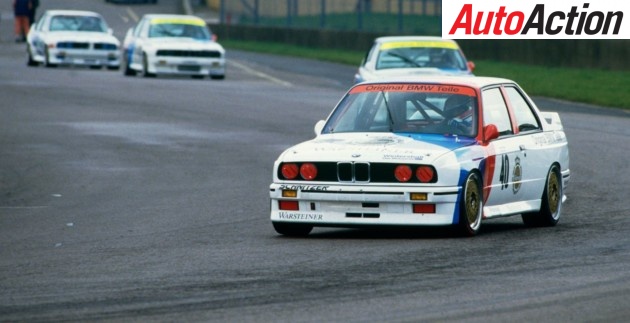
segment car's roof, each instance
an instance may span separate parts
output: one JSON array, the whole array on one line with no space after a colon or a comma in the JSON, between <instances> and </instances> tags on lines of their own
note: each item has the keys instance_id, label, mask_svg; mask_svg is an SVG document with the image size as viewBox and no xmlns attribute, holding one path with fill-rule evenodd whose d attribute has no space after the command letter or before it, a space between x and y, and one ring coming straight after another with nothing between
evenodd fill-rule
<instances>
[{"instance_id":1,"label":"car's roof","mask_svg":"<svg viewBox=\"0 0 630 323\"><path fill-rule=\"evenodd\" d=\"M46 13L52 15L60 15L81 16L96 16L100 17L101 16L99 13L91 11L79 10L60 10L56 9L54 10L47 10Z\"/></svg>"},{"instance_id":2,"label":"car's roof","mask_svg":"<svg viewBox=\"0 0 630 323\"><path fill-rule=\"evenodd\" d=\"M434 84L457 85L461 85L479 89L491 85L511 83L514 84L517 82L504 78L472 76L443 76L435 75L437 76L405 77L385 78L373 81L365 82L360 84L389 84L394 83L398 84L403 83Z\"/></svg>"}]
</instances>

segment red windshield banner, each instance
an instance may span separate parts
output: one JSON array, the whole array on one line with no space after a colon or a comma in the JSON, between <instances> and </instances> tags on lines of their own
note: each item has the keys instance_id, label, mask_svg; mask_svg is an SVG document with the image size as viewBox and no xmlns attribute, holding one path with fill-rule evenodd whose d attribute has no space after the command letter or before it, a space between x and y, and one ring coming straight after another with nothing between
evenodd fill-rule
<instances>
[{"instance_id":1,"label":"red windshield banner","mask_svg":"<svg viewBox=\"0 0 630 323\"><path fill-rule=\"evenodd\" d=\"M434 84L414 84L404 83L400 84L392 83L387 84L371 84L359 85L351 89L349 93L352 94L366 92L410 92L433 93L458 94L476 97L476 93L474 89L469 87L456 85Z\"/></svg>"}]
</instances>

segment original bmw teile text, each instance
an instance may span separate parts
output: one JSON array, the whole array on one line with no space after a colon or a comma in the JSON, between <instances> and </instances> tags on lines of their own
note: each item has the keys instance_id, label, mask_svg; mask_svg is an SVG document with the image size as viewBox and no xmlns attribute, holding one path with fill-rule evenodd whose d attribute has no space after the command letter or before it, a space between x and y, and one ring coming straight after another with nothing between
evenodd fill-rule
<instances>
[{"instance_id":1,"label":"original bmw teile text","mask_svg":"<svg viewBox=\"0 0 630 323\"><path fill-rule=\"evenodd\" d=\"M630 39L630 32L624 21L624 7L630 7L627 3L607 0L597 2L569 3L561 1L548 2L527 0L515 1L483 1L443 0L448 3L454 3L454 7L442 6L447 11L443 13L443 37L452 39L463 38L488 38L497 39L502 38L541 39Z\"/></svg>"}]
</instances>

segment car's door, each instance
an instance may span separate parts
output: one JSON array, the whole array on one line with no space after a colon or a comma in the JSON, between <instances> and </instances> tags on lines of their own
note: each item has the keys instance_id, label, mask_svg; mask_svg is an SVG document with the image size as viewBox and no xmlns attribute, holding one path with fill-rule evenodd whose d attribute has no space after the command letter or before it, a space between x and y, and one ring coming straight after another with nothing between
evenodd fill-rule
<instances>
[{"instance_id":1,"label":"car's door","mask_svg":"<svg viewBox=\"0 0 630 323\"><path fill-rule=\"evenodd\" d=\"M132 41L130 47L131 52L130 57L132 64L142 64L143 54L143 45L147 36L147 31L146 33L148 23L148 19L145 18L140 21L132 33Z\"/></svg>"},{"instance_id":2,"label":"car's door","mask_svg":"<svg viewBox=\"0 0 630 323\"><path fill-rule=\"evenodd\" d=\"M508 107L501 88L496 87L482 89L483 121L484 127L491 124L496 125L500 137L491 141L487 147L489 155L487 161L494 167L489 167L484 175L484 185L485 201L484 210L487 216L495 216L516 213L515 207L507 204L520 200L522 180L522 165L524 156L520 141L514 130L513 124Z\"/></svg>"},{"instance_id":3,"label":"car's door","mask_svg":"<svg viewBox=\"0 0 630 323\"><path fill-rule=\"evenodd\" d=\"M545 183L548 170L550 166L548 161L552 159L545 147L539 144L544 135L542 132L541 120L537 118L532 106L520 89L515 86L509 85L504 87L504 92L513 113L515 122L519 147L522 153L520 161L520 167L514 170L514 174L518 173L521 181L513 180L514 189L519 191L521 200L526 201L533 201L541 198Z\"/></svg>"}]
</instances>

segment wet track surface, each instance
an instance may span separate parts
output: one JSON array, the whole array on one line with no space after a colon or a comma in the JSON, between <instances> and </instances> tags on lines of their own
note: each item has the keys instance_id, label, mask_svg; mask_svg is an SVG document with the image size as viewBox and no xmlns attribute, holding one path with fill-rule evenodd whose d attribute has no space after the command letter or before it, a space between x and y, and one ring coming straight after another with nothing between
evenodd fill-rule
<instances>
[{"instance_id":1,"label":"wet track surface","mask_svg":"<svg viewBox=\"0 0 630 323\"><path fill-rule=\"evenodd\" d=\"M546 99L535 99L543 110L559 110L570 142L572 180L560 223L555 228L527 229L518 217L485 221L479 237L456 238L445 230L380 230L315 229L307 239L279 237L270 225L268 191L274 159L284 148L312 137L315 121L325 118L352 80L355 67L232 51L225 81L197 80L178 77L123 77L122 72L73 68L27 68L24 45L12 42L9 4L2 4L0 27L0 321L263 321L312 322L395 321L539 322L626 321L630 315L630 213L626 191L630 184L627 159L630 148L630 118L627 113ZM112 5L99 1L57 0L55 6L102 11L120 39L135 16L150 11L171 12L179 10L179 2L163 0L159 5Z\"/></svg>"}]
</instances>

